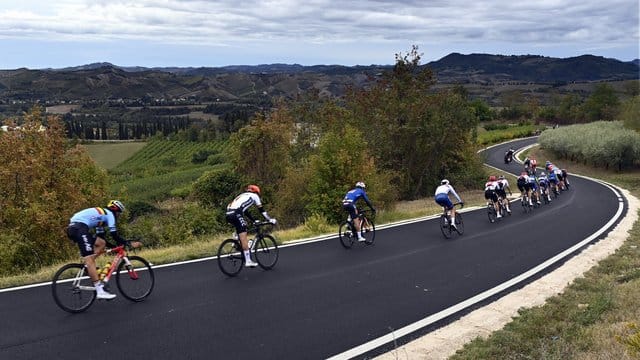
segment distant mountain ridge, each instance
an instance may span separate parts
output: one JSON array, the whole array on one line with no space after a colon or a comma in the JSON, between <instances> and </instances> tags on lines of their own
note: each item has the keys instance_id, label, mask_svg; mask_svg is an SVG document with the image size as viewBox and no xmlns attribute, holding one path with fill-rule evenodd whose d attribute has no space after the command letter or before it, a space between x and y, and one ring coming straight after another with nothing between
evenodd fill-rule
<instances>
[{"instance_id":1,"label":"distant mountain ridge","mask_svg":"<svg viewBox=\"0 0 640 360\"><path fill-rule=\"evenodd\" d=\"M0 70L0 100L89 100L113 98L123 99L160 98L195 98L202 101L219 100L235 101L244 98L267 96L294 97L313 88L325 96L342 96L348 87L363 87L375 80L385 70L392 69L392 65L347 66L337 65L322 65L306 66L295 64L238 65L219 67L122 67L107 63L95 63L70 68L32 70L26 69ZM566 58L555 58L532 55L452 54L424 65L432 69L439 84L466 84L540 83L547 84L600 81L635 80L640 79L640 61L627 62L591 55Z\"/></svg>"}]
</instances>

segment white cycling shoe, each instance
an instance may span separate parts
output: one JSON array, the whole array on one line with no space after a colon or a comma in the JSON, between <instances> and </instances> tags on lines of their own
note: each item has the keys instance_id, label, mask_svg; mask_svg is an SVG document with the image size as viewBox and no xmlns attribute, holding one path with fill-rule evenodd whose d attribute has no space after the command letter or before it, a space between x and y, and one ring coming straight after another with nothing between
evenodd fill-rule
<instances>
[{"instance_id":1,"label":"white cycling shoe","mask_svg":"<svg viewBox=\"0 0 640 360\"><path fill-rule=\"evenodd\" d=\"M252 267L252 268L257 266L259 265L258 263L253 261L254 260L247 260L245 263L245 267Z\"/></svg>"}]
</instances>

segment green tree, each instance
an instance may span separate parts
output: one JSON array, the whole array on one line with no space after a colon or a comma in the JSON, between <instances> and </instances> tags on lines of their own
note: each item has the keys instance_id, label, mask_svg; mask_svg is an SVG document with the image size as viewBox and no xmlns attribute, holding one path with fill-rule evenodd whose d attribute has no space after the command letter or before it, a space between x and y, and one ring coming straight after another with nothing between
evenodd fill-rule
<instances>
[{"instance_id":1,"label":"green tree","mask_svg":"<svg viewBox=\"0 0 640 360\"><path fill-rule=\"evenodd\" d=\"M0 255L4 261L0 267L0 273L17 269L31 269L63 259L76 252L70 241L63 241L66 237L64 230L72 214L80 209L102 203L106 200L106 174L91 159L83 147L70 147L65 137L65 128L58 117L44 117L40 108L36 107L26 114L19 129L0 134L0 210L0 233L4 233L0 241Z\"/></svg>"},{"instance_id":2,"label":"green tree","mask_svg":"<svg viewBox=\"0 0 640 360\"><path fill-rule=\"evenodd\" d=\"M615 94L614 88L606 84L598 84L593 92L586 100L582 107L582 109L587 119L591 121L604 120L611 121L616 118L619 104L619 100Z\"/></svg>"},{"instance_id":3,"label":"green tree","mask_svg":"<svg viewBox=\"0 0 640 360\"><path fill-rule=\"evenodd\" d=\"M475 140L473 136L477 122L477 118L473 108L461 92L455 89L440 93L434 93L430 88L436 82L430 69L419 65L420 57L414 46L408 56L396 55L396 63L392 71L385 74L380 82L370 89L352 92L347 96L346 105L352 114L354 125L362 131L380 168L396 175L394 183L398 186L401 198L410 199L432 194L432 186L443 173L458 168L458 162L470 157L462 153L470 150Z\"/></svg>"},{"instance_id":4,"label":"green tree","mask_svg":"<svg viewBox=\"0 0 640 360\"><path fill-rule=\"evenodd\" d=\"M621 121L623 121L625 127L640 132L640 95L637 95L625 101L621 106L620 116L619 117Z\"/></svg>"}]
</instances>

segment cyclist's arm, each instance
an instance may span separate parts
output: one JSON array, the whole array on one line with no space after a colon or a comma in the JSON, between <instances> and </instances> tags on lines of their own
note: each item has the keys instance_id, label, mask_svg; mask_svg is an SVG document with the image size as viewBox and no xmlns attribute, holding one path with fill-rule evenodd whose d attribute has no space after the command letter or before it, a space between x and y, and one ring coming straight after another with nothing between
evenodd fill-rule
<instances>
[{"instance_id":1,"label":"cyclist's arm","mask_svg":"<svg viewBox=\"0 0 640 360\"><path fill-rule=\"evenodd\" d=\"M452 193L459 203L462 203L463 202L460 197L451 185L450 188L450 192Z\"/></svg>"}]
</instances>

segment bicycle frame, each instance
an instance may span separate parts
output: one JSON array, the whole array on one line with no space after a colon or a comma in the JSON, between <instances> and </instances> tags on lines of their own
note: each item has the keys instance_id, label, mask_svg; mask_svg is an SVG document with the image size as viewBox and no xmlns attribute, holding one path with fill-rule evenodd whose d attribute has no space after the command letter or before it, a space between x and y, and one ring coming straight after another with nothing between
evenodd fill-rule
<instances>
[{"instance_id":1,"label":"bicycle frame","mask_svg":"<svg viewBox=\"0 0 640 360\"><path fill-rule=\"evenodd\" d=\"M109 254L115 252L116 254L114 259L111 264L110 268L103 281L107 282L110 280L111 276L118 266L121 261L124 261L127 266L128 271L129 275L132 279L137 279L138 276L134 269L131 268L131 264L128 259L128 258L124 249L124 245L120 245L114 248L106 250L106 253Z\"/></svg>"}]
</instances>

